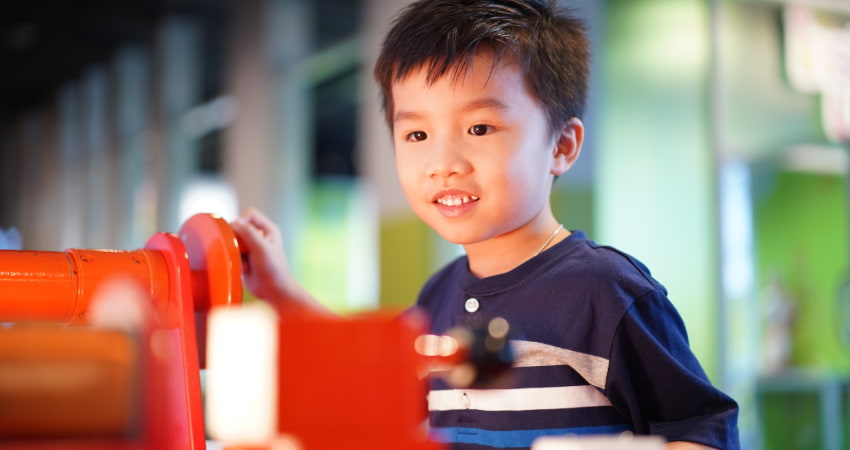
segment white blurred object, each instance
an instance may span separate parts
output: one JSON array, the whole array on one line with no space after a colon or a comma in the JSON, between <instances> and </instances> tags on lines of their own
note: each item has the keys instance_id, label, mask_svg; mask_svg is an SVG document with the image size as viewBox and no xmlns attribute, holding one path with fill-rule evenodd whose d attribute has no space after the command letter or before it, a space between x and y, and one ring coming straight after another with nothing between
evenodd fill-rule
<instances>
[{"instance_id":1,"label":"white blurred object","mask_svg":"<svg viewBox=\"0 0 850 450\"><path fill-rule=\"evenodd\" d=\"M209 213L217 215L229 221L238 217L238 201L236 193L232 185L220 176L198 176L188 181L180 199L179 208L179 215L181 223L197 213Z\"/></svg>"},{"instance_id":2,"label":"white blurred object","mask_svg":"<svg viewBox=\"0 0 850 450\"><path fill-rule=\"evenodd\" d=\"M797 310L796 306L798 302L777 273L772 273L764 290L764 298L763 303L766 309L764 316L765 325L764 342L764 372L768 375L777 375L789 369L792 346L793 333Z\"/></svg>"},{"instance_id":3,"label":"white blurred object","mask_svg":"<svg viewBox=\"0 0 850 450\"><path fill-rule=\"evenodd\" d=\"M278 321L275 311L265 303L255 302L236 308L224 307L214 308L209 314L206 381L206 422L210 436L223 444L246 445L262 445L272 441L277 432L277 407Z\"/></svg>"},{"instance_id":4,"label":"white blurred object","mask_svg":"<svg viewBox=\"0 0 850 450\"><path fill-rule=\"evenodd\" d=\"M20 233L14 226L6 230L0 229L0 250L22 250L22 238Z\"/></svg>"},{"instance_id":5,"label":"white blurred object","mask_svg":"<svg viewBox=\"0 0 850 450\"><path fill-rule=\"evenodd\" d=\"M532 445L531 450L663 450L665 446L666 441L662 438L658 436L635 436L628 433L615 436L551 436L541 437L535 440Z\"/></svg>"},{"instance_id":6,"label":"white blurred object","mask_svg":"<svg viewBox=\"0 0 850 450\"><path fill-rule=\"evenodd\" d=\"M118 330L130 333L138 332L144 329L152 320L153 313L150 309L151 297L136 280L128 278L123 278L119 276L105 281L103 285L99 287L92 301L88 316L89 323L95 327Z\"/></svg>"}]
</instances>

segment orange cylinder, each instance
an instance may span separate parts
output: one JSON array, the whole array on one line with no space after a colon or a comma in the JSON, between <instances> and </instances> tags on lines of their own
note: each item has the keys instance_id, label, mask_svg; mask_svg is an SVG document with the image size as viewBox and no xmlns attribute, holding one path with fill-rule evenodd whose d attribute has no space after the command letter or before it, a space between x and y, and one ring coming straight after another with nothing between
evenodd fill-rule
<instances>
[{"instance_id":1,"label":"orange cylinder","mask_svg":"<svg viewBox=\"0 0 850 450\"><path fill-rule=\"evenodd\" d=\"M122 277L134 280L146 292L150 294L156 312L163 312L168 306L169 275L164 257L160 252L153 250L119 251L70 249L63 252L0 251L0 322L57 322L69 324L85 324L88 309L97 290L104 282L113 278Z\"/></svg>"},{"instance_id":2,"label":"orange cylinder","mask_svg":"<svg viewBox=\"0 0 850 450\"><path fill-rule=\"evenodd\" d=\"M2 251L0 255L0 286L4 286L0 294L0 321L29 321L66 322L73 311L76 293L75 264L69 254L54 252Z\"/></svg>"}]
</instances>

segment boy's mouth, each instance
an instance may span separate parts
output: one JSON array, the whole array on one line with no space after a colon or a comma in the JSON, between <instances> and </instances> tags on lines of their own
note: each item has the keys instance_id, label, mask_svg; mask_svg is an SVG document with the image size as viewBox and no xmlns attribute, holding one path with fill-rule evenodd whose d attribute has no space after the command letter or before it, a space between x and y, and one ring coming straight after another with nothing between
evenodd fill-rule
<instances>
[{"instance_id":1,"label":"boy's mouth","mask_svg":"<svg viewBox=\"0 0 850 450\"><path fill-rule=\"evenodd\" d=\"M440 195L436 196L433 201L439 212L444 216L453 218L462 216L473 209L480 197L464 192L456 190L452 192L444 192Z\"/></svg>"},{"instance_id":2,"label":"boy's mouth","mask_svg":"<svg viewBox=\"0 0 850 450\"><path fill-rule=\"evenodd\" d=\"M443 196L436 199L435 202L441 205L452 207L456 206L460 206L479 199L477 196L471 195L446 195L448 196Z\"/></svg>"}]
</instances>

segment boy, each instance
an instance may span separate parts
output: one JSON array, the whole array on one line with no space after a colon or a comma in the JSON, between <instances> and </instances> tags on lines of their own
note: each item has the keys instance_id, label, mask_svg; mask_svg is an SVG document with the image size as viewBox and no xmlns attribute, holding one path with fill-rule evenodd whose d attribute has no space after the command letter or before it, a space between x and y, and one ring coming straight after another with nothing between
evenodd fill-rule
<instances>
[{"instance_id":1,"label":"boy","mask_svg":"<svg viewBox=\"0 0 850 450\"><path fill-rule=\"evenodd\" d=\"M458 325L504 316L517 334L511 345L516 355L516 383L508 389L455 389L436 379L428 398L431 435L458 448L527 448L541 435L634 433L661 435L669 441L668 448L738 448L736 403L711 386L688 344L683 324L659 283L640 262L612 248L593 244L581 231L569 232L555 219L548 201L554 179L568 171L580 153L584 130L581 119L588 76L588 45L581 23L541 0L420 0L404 10L388 34L373 72L382 89L386 119L393 137L398 177L413 211L446 240L463 245L466 255L450 263L426 283L416 304L429 314L433 332L441 334ZM260 213L251 210L232 224L235 232L250 254L244 281L255 295L276 303L282 311L325 312L287 271L279 230Z\"/></svg>"}]
</instances>

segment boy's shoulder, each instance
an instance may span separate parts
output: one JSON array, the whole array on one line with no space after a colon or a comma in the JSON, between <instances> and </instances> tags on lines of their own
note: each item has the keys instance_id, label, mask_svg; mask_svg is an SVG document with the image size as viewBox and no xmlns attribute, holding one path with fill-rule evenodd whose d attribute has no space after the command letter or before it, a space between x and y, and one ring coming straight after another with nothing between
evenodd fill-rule
<instances>
[{"instance_id":1,"label":"boy's shoulder","mask_svg":"<svg viewBox=\"0 0 850 450\"><path fill-rule=\"evenodd\" d=\"M582 230L572 231L570 236L529 262L530 269L541 274L541 281L579 285L588 284L592 285L631 286L636 290L657 289L666 292L663 286L653 277L651 272L645 264L630 254L614 246L600 244L591 239Z\"/></svg>"},{"instance_id":2,"label":"boy's shoulder","mask_svg":"<svg viewBox=\"0 0 850 450\"><path fill-rule=\"evenodd\" d=\"M575 233L576 241L573 246L573 254L563 258L565 270L578 272L583 276L589 276L606 282L621 283L628 282L632 284L659 289L666 293L666 289L654 278L649 268L640 260L631 254L613 246L600 244L586 237L584 233L579 231Z\"/></svg>"}]
</instances>

